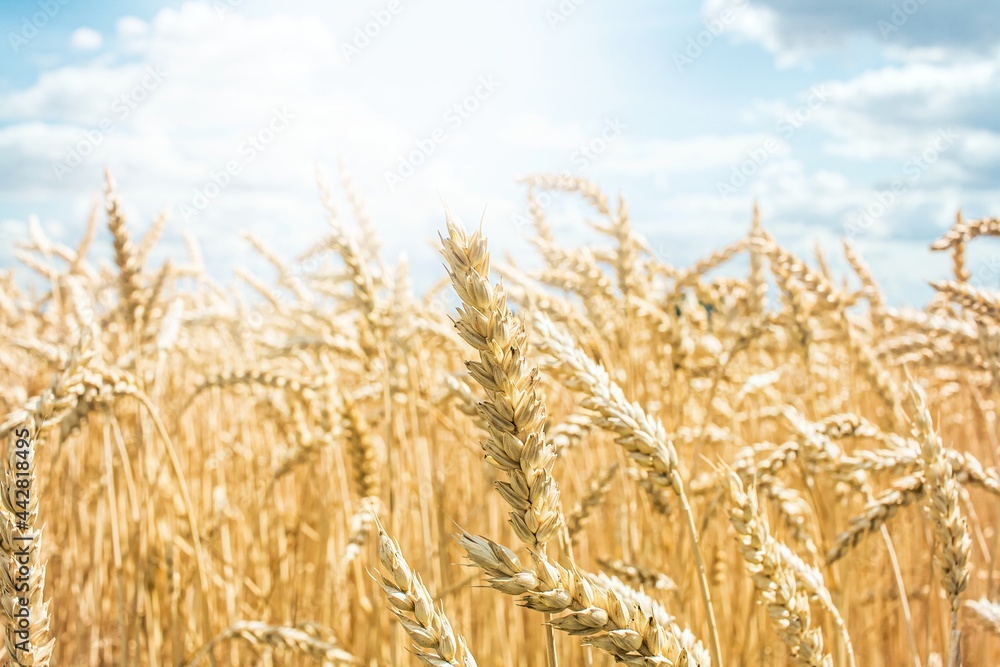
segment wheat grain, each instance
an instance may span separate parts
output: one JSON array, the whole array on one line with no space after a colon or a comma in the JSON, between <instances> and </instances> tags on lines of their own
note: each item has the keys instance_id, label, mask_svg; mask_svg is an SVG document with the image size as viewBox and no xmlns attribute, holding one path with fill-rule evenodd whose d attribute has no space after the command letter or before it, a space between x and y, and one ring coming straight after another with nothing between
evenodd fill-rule
<instances>
[{"instance_id":1,"label":"wheat grain","mask_svg":"<svg viewBox=\"0 0 1000 667\"><path fill-rule=\"evenodd\" d=\"M519 538L530 546L543 546L561 531L564 524L557 487L548 470L555 453L544 435L545 405L538 392L538 370L528 365L526 336L522 323L508 310L505 293L501 287L492 288L489 279L490 260L485 240L479 231L470 236L450 214L447 220L449 236L442 239L443 252L454 288L462 303L456 325L460 335L479 355L479 361L466 362L470 374L485 390L488 399L480 404L480 411L487 424L488 437L483 446L488 461L507 475L509 481L496 483L496 488L511 507L510 522Z\"/></svg>"},{"instance_id":2,"label":"wheat grain","mask_svg":"<svg viewBox=\"0 0 1000 667\"><path fill-rule=\"evenodd\" d=\"M413 641L415 653L421 661L433 667L440 667L444 665L473 667L477 664L463 637L452 629L451 622L440 608L435 608L432 598L418 575L411 570L394 540L379 526L379 558L386 571L380 578L380 584L398 621Z\"/></svg>"},{"instance_id":3,"label":"wheat grain","mask_svg":"<svg viewBox=\"0 0 1000 667\"><path fill-rule=\"evenodd\" d=\"M961 664L960 649L960 631L958 627L958 614L961 604L961 596L969 583L969 562L971 543L965 518L960 514L958 487L949 463L943 453L941 440L933 428L922 388L911 382L911 394L915 409L915 426L917 433L922 439L921 453L927 490L927 501L926 510L936 536L935 564L941 571L941 582L950 602L951 612L951 634L949 652L949 667Z\"/></svg>"},{"instance_id":4,"label":"wheat grain","mask_svg":"<svg viewBox=\"0 0 1000 667\"><path fill-rule=\"evenodd\" d=\"M730 522L739 538L741 553L758 591L767 606L767 611L780 637L787 645L796 664L833 667L832 657L825 653L821 629L812 627L808 598L803 590L795 568L790 567L787 553L778 548L759 512L754 494L745 492L739 476L731 471L723 474L731 505Z\"/></svg>"}]
</instances>

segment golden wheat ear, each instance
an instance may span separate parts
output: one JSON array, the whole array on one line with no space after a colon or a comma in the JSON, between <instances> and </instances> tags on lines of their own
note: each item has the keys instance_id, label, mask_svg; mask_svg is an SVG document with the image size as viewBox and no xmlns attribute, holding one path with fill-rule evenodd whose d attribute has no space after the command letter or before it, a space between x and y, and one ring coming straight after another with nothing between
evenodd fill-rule
<instances>
[{"instance_id":1,"label":"golden wheat ear","mask_svg":"<svg viewBox=\"0 0 1000 667\"><path fill-rule=\"evenodd\" d=\"M397 543L388 534L376 517L376 525L378 532L378 556L384 570L377 579L397 620L413 641L413 651L421 661L433 667L448 665L454 667L476 667L477 664L462 635L454 631L451 622L440 605L435 605L431 596L418 574L409 567Z\"/></svg>"}]
</instances>

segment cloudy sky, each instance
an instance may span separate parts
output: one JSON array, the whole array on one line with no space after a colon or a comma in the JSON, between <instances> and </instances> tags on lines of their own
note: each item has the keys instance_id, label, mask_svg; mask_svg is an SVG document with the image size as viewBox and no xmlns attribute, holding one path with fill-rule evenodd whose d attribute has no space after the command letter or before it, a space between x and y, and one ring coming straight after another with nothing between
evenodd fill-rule
<instances>
[{"instance_id":1,"label":"cloudy sky","mask_svg":"<svg viewBox=\"0 0 1000 667\"><path fill-rule=\"evenodd\" d=\"M759 201L765 223L784 245L806 255L818 243L839 268L839 238L853 236L894 302L919 304L929 295L926 281L946 275L949 261L926 250L962 208L968 218L1000 213L1000 6L987 2L908 0L709 0L685 3L591 0L383 0L335 3L300 0L207 0L202 2L15 0L0 5L0 267L7 267L34 214L52 237L72 244L78 239L105 166L115 173L136 231L167 209L172 223L156 260L182 251L181 230L196 233L215 274L227 281L236 265L257 266L241 233L250 230L285 255L300 251L325 230L314 174L320 164L336 179L340 161L347 165L367 201L390 259L405 251L422 285L442 273L432 243L443 223L443 201L469 222L481 219L498 250L518 255L525 248L517 220L524 210L524 188L513 179L533 172L568 172L595 180L611 193L625 193L635 223L661 255L678 264L692 261L746 232L754 199ZM975 279L994 287L1000 282L1000 248L988 238L970 256ZM559 235L569 243L584 236L581 217L558 201L551 206Z\"/></svg>"}]
</instances>

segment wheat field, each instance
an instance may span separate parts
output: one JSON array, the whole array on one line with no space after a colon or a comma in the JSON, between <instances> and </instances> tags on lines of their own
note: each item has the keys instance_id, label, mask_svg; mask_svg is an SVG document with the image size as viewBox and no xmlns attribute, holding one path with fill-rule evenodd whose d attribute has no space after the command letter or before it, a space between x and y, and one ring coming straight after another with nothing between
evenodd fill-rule
<instances>
[{"instance_id":1,"label":"wheat field","mask_svg":"<svg viewBox=\"0 0 1000 667\"><path fill-rule=\"evenodd\" d=\"M952 257L954 274L922 309L892 307L849 241L842 248L853 274L832 276L821 254L807 263L782 247L754 212L744 235L689 267L670 266L632 228L626 203L578 177L541 175L524 179L533 222L523 242L537 258L530 269L492 255L484 234L442 210L439 281L424 294L414 293L405 263L387 265L355 184L320 184L329 230L298 257L280 258L255 237L247 239L275 270L273 283L245 271L241 288L222 287L209 275L193 237L186 254L154 267L148 259L168 223L161 216L140 239L125 218L111 175L76 248L52 241L36 223L17 255L21 265L0 277L5 464L0 482L0 614L5 622L6 665L540 665L990 665L1000 660L1000 607L997 590L1000 374L1000 293L973 286L964 251L979 236L1000 236L1000 219L962 219L931 247ZM583 247L556 236L537 197L555 190L580 199L601 242ZM113 262L92 260L99 228L106 225L113 242Z\"/></svg>"}]
</instances>

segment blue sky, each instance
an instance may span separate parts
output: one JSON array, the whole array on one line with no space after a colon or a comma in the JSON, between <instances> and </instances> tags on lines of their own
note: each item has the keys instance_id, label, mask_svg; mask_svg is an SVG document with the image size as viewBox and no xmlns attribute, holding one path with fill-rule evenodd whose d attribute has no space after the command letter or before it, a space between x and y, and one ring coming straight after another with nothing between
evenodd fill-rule
<instances>
[{"instance_id":1,"label":"blue sky","mask_svg":"<svg viewBox=\"0 0 1000 667\"><path fill-rule=\"evenodd\" d=\"M242 0L192 2L38 0L0 4L0 266L8 266L33 214L54 239L75 244L106 165L117 177L133 227L142 231L160 211L170 211L170 228L154 261L183 254L182 231L197 235L215 275L229 281L235 266L263 267L241 235L251 231L283 255L297 254L326 229L313 174L318 163L335 179L343 159L365 197L390 261L405 251L421 285L431 284L442 272L432 243L443 223L442 200L468 221L482 217L496 251L529 263L517 217L524 209L524 190L513 177L534 172L568 172L598 181L609 193L624 193L635 224L665 258L683 265L737 238L747 230L753 200L759 201L765 223L782 243L805 256L818 243L841 270L839 238L853 236L894 303L920 304L928 295L927 281L947 275L949 260L926 249L961 209L970 217L1000 214L1000 6L985 2L733 0L690 2L384 0L348 3ZM975 279L995 288L1000 280L1000 248L990 239L977 243L969 257ZM561 238L570 244L589 239L581 212L562 199L549 210ZM338 187L340 208L350 210Z\"/></svg>"}]
</instances>

